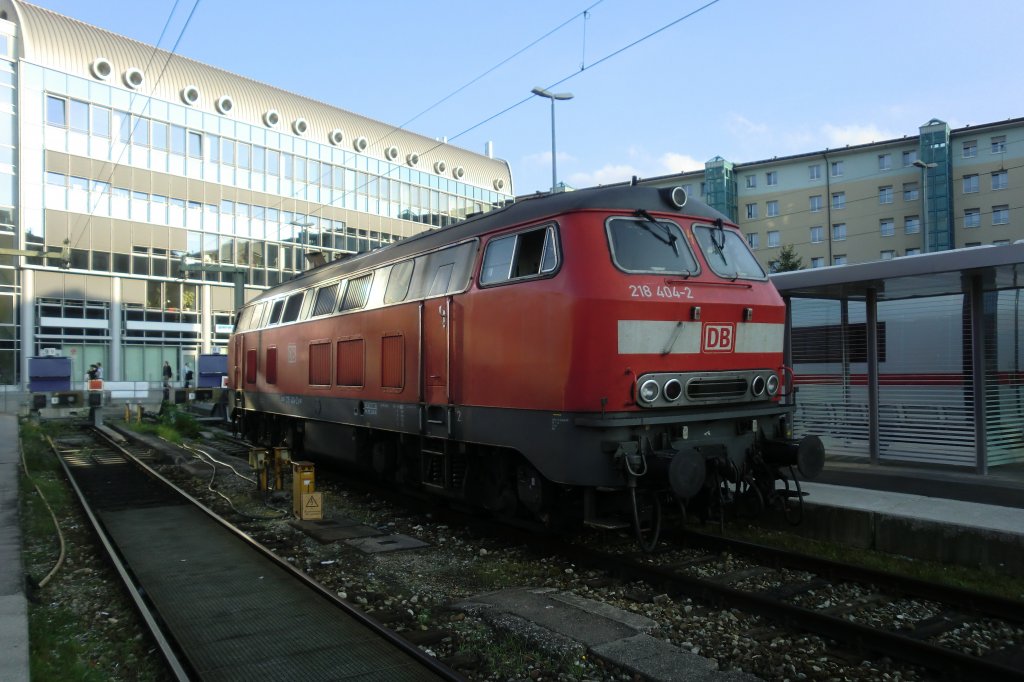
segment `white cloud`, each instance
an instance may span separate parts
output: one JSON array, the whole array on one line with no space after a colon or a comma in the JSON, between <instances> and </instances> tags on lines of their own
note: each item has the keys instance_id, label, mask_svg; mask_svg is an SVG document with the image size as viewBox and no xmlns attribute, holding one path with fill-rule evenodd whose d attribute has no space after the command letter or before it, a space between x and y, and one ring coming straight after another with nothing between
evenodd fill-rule
<instances>
[{"instance_id":1,"label":"white cloud","mask_svg":"<svg viewBox=\"0 0 1024 682\"><path fill-rule=\"evenodd\" d=\"M640 171L634 166L627 164L607 164L593 172L578 172L570 174L568 182L571 186L579 188L625 181L629 180L633 175L641 175Z\"/></svg>"},{"instance_id":2,"label":"white cloud","mask_svg":"<svg viewBox=\"0 0 1024 682\"><path fill-rule=\"evenodd\" d=\"M674 152L667 152L662 155L659 160L661 169L658 175L700 170L704 168L704 163L691 156Z\"/></svg>"},{"instance_id":3,"label":"white cloud","mask_svg":"<svg viewBox=\"0 0 1024 682\"><path fill-rule=\"evenodd\" d=\"M704 164L690 156L675 152L666 152L656 157L640 147L632 146L626 150L626 157L629 163L608 163L593 171L578 171L569 175L567 182L574 187L583 187L627 181L634 176L644 178L702 169Z\"/></svg>"},{"instance_id":4,"label":"white cloud","mask_svg":"<svg viewBox=\"0 0 1024 682\"><path fill-rule=\"evenodd\" d=\"M769 132L769 127L763 123L756 123L736 113L731 113L726 121L726 128L733 134L738 136L757 135L764 135Z\"/></svg>"},{"instance_id":5,"label":"white cloud","mask_svg":"<svg viewBox=\"0 0 1024 682\"><path fill-rule=\"evenodd\" d=\"M899 137L896 134L882 130L873 124L865 125L852 124L843 126L839 126L831 124L826 124L821 127L821 133L826 142L825 146L831 148L869 143Z\"/></svg>"}]
</instances>

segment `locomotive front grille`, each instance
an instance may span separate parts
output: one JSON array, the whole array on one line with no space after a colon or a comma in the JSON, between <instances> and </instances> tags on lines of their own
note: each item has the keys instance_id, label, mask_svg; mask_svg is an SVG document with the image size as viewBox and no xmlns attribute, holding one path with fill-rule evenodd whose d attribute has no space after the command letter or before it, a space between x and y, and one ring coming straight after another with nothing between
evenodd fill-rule
<instances>
[{"instance_id":1,"label":"locomotive front grille","mask_svg":"<svg viewBox=\"0 0 1024 682\"><path fill-rule=\"evenodd\" d=\"M693 378L686 383L686 394L688 399L693 401L724 400L746 397L748 389L748 382L743 378L734 377L728 378L702 378Z\"/></svg>"}]
</instances>

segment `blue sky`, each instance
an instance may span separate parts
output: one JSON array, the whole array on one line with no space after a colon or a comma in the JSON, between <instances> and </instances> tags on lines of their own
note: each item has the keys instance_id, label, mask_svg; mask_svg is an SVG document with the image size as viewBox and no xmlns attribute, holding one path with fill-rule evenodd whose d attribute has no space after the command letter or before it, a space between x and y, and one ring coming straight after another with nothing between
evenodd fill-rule
<instances>
[{"instance_id":1,"label":"blue sky","mask_svg":"<svg viewBox=\"0 0 1024 682\"><path fill-rule=\"evenodd\" d=\"M1024 63L1024 3L1011 0L857 0L843 3L826 0L720 0L617 55L611 54L704 6L709 0L521 0L499 4L468 0L329 1L201 0L176 50L184 56L390 123L479 152L492 140L496 156L510 161L516 194L548 189L551 182L550 101L528 96L535 85L574 94L574 100L556 103L558 179L578 187L700 168L716 154L737 163L916 134L919 126L934 116L958 127L1024 116L1024 92L1018 72ZM174 0L36 0L41 6L149 44L157 43ZM160 48L172 48L195 0L180 0ZM560 29L482 77L486 72L564 23ZM423 114L430 106L479 77L473 83Z\"/></svg>"}]
</instances>

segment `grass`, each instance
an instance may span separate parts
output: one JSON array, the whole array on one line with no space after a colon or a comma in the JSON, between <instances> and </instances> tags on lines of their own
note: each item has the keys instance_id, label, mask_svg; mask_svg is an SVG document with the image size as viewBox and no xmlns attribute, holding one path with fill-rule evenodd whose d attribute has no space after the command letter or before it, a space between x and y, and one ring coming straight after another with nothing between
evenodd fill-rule
<instances>
[{"instance_id":1,"label":"grass","mask_svg":"<svg viewBox=\"0 0 1024 682\"><path fill-rule=\"evenodd\" d=\"M26 573L37 583L57 564L59 544L53 521L37 490L37 486L53 510L63 531L67 545L66 561L46 585L34 591L29 606L29 665L33 682L79 680L86 682L113 680L167 680L164 663L152 650L148 637L143 635L130 602L96 544L92 531L65 479L59 462L46 441L46 436L58 437L74 431L75 425L54 421L41 423L29 420L21 423L22 448L29 475L20 474L20 491L22 534L22 556Z\"/></svg>"},{"instance_id":2,"label":"grass","mask_svg":"<svg viewBox=\"0 0 1024 682\"><path fill-rule=\"evenodd\" d=\"M130 422L125 426L134 432L152 435L179 445L183 440L197 438L200 434L199 424L193 416L169 403L164 403L157 422Z\"/></svg>"}]
</instances>

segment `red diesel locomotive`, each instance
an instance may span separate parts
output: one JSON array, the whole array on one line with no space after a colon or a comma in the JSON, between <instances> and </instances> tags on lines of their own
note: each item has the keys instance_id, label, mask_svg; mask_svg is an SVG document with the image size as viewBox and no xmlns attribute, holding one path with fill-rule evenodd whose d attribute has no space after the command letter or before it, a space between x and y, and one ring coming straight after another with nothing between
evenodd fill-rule
<instances>
[{"instance_id":1,"label":"red diesel locomotive","mask_svg":"<svg viewBox=\"0 0 1024 682\"><path fill-rule=\"evenodd\" d=\"M795 464L806 478L819 473L825 456L820 440L812 436L796 442L786 437L793 406L783 391L785 305L734 225L707 205L687 198L683 188L657 189L633 184L539 196L351 258L325 264L265 292L241 309L229 348L229 380L238 427L249 441L269 446L287 443L296 457L339 460L366 467L391 480L468 501L503 515L528 515L547 521L570 518L606 528L632 524L642 545L656 542L664 501L712 517L737 507L755 512L788 488Z\"/></svg>"}]
</instances>

